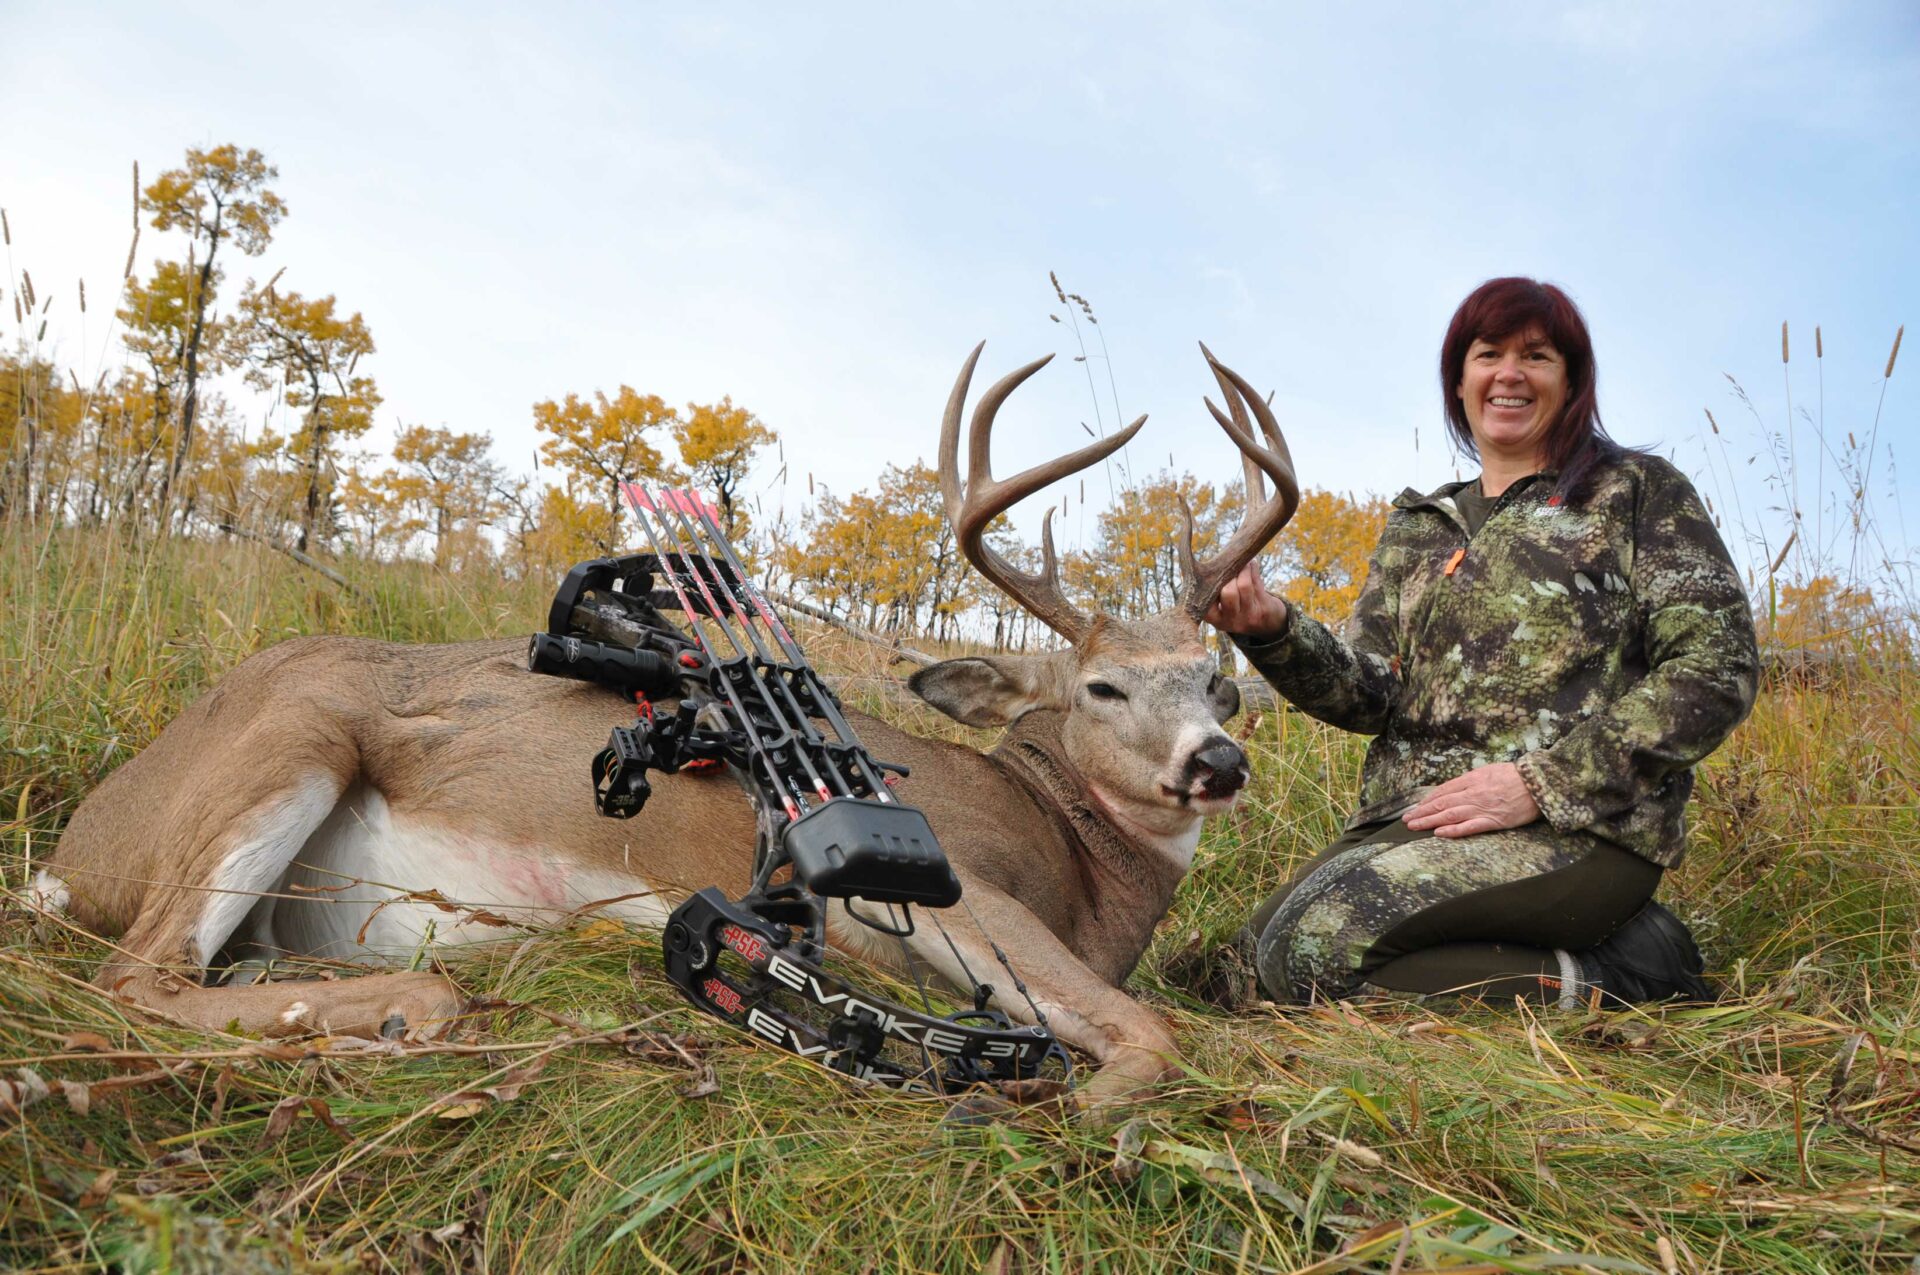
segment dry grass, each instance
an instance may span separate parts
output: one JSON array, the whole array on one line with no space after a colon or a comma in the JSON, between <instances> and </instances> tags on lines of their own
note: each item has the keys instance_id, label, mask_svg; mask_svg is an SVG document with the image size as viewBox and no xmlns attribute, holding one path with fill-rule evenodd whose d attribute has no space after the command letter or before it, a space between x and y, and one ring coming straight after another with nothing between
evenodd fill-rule
<instances>
[{"instance_id":1,"label":"dry grass","mask_svg":"<svg viewBox=\"0 0 1920 1275\"><path fill-rule=\"evenodd\" d=\"M1588 1268L1702 1272L1909 1270L1920 1247L1920 854L1916 675L1897 665L1817 688L1776 689L1703 775L1690 860L1668 887L1738 997L1716 1008L1634 1014L1433 1013L1400 1006L1222 1015L1188 999L1157 972L1192 940L1220 935L1335 829L1357 783L1357 743L1287 714L1268 714L1251 737L1258 781L1239 811L1210 830L1191 878L1133 988L1173 1020L1192 1071L1119 1130L1061 1123L1042 1109L996 1125L955 1124L938 1105L869 1093L731 1034L682 1005L658 971L656 940L602 924L542 936L509 968L514 943L465 953L453 969L468 988L526 1007L479 1024L469 1048L375 1054L326 1041L300 1052L168 1028L117 1006L85 983L103 947L88 936L33 927L17 908L0 921L0 1080L23 1109L0 1115L0 1265L21 1270L551 1270L1533 1270L1583 1259ZM371 602L352 600L272 552L244 544L128 545L108 535L21 536L0 540L0 882L16 889L90 786L244 654L291 634L325 629L433 641L528 631L544 609L547 586L447 580L424 568L345 564ZM851 698L911 727L966 734L883 690L888 672L868 649L821 632L805 638L818 661L850 677Z\"/></svg>"}]
</instances>

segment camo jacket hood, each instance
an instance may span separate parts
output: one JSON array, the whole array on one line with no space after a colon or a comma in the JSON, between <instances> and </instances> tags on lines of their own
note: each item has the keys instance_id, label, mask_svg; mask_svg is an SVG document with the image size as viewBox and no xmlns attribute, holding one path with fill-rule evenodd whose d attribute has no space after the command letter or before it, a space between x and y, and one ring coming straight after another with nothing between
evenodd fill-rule
<instances>
[{"instance_id":1,"label":"camo jacket hood","mask_svg":"<svg viewBox=\"0 0 1920 1275\"><path fill-rule=\"evenodd\" d=\"M1722 742L1753 706L1759 663L1748 601L1726 549L1688 479L1664 459L1628 452L1600 466L1577 501L1556 501L1551 473L1523 479L1504 492L1471 538L1453 498L1464 482L1422 496L1409 489L1395 500L1344 638L1290 605L1284 631L1267 641L1235 639L1261 674L1301 710L1338 728L1375 736L1364 763L1360 808L1350 826L1399 814L1427 788L1489 763L1514 761L1550 826L1562 832L1586 831L1668 867L1681 861L1693 766Z\"/></svg>"}]
</instances>

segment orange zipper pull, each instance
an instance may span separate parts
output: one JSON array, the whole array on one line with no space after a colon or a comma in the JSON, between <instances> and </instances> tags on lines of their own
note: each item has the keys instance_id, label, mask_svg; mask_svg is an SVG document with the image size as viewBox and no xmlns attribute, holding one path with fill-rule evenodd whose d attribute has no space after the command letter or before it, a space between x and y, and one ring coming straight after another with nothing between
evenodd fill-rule
<instances>
[{"instance_id":1,"label":"orange zipper pull","mask_svg":"<svg viewBox=\"0 0 1920 1275\"><path fill-rule=\"evenodd\" d=\"M1464 546L1455 550L1443 569L1443 575L1449 577L1453 576L1456 570L1467 554L1467 550Z\"/></svg>"}]
</instances>

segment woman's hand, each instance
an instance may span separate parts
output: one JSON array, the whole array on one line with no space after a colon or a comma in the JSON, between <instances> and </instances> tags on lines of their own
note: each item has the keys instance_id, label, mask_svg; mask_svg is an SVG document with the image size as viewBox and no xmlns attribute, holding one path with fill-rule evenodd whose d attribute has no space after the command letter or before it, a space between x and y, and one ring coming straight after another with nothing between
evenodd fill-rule
<instances>
[{"instance_id":1,"label":"woman's hand","mask_svg":"<svg viewBox=\"0 0 1920 1275\"><path fill-rule=\"evenodd\" d=\"M1255 639L1270 637L1279 633L1287 617L1286 603L1266 590L1255 564L1250 561L1239 573L1225 584L1218 598L1206 614L1206 621L1228 633Z\"/></svg>"},{"instance_id":2,"label":"woman's hand","mask_svg":"<svg viewBox=\"0 0 1920 1275\"><path fill-rule=\"evenodd\" d=\"M1541 814L1515 763L1496 763L1480 767L1433 789L1421 802L1403 815L1403 822L1412 830L1431 830L1434 836L1456 838L1520 827L1538 820Z\"/></svg>"}]
</instances>

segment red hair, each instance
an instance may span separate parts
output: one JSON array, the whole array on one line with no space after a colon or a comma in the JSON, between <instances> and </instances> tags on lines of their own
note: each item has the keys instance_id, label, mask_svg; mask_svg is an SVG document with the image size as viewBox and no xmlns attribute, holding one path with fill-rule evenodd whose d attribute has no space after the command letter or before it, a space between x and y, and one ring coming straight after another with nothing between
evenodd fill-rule
<instances>
[{"instance_id":1,"label":"red hair","mask_svg":"<svg viewBox=\"0 0 1920 1275\"><path fill-rule=\"evenodd\" d=\"M1558 473L1557 493L1563 497L1573 494L1595 465L1620 451L1603 428L1597 403L1596 371L1590 334L1583 316L1571 298L1558 286L1524 277L1503 277L1485 281L1463 300L1448 325L1440 355L1440 375L1447 421L1454 438L1469 456L1479 457L1459 393L1468 350L1477 338L1495 343L1537 328L1566 361L1567 396L1556 419L1549 424L1541 442L1543 469Z\"/></svg>"}]
</instances>

